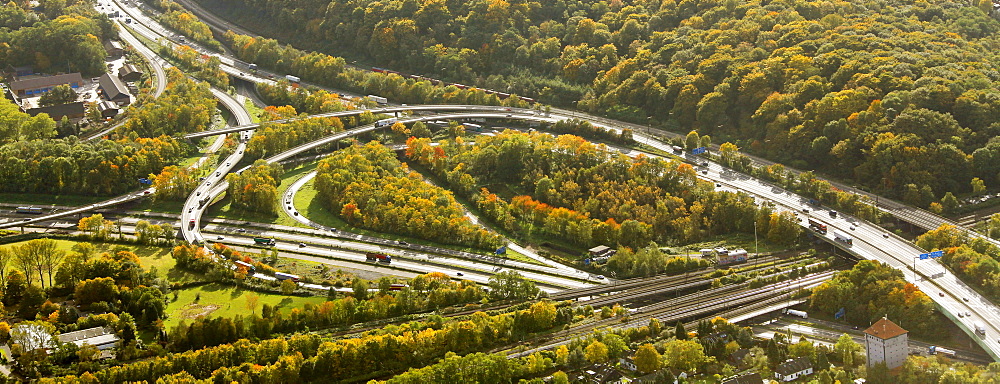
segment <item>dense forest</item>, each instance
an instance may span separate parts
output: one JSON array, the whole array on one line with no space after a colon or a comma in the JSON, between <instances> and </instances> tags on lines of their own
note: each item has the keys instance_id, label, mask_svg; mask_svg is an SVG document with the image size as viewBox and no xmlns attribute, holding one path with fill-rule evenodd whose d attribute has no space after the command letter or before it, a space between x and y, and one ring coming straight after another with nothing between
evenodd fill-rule
<instances>
[{"instance_id":1,"label":"dense forest","mask_svg":"<svg viewBox=\"0 0 1000 384\"><path fill-rule=\"evenodd\" d=\"M89 2L79 1L39 1L32 10L27 7L28 3L8 2L0 7L0 62L14 66L31 65L37 73L56 72L80 72L85 76L96 76L105 73L104 59L107 54L102 42L116 35L115 27L106 16L97 12Z\"/></svg>"},{"instance_id":2,"label":"dense forest","mask_svg":"<svg viewBox=\"0 0 1000 384\"><path fill-rule=\"evenodd\" d=\"M410 171L397 160L393 151L376 142L371 142L365 145L355 145L337 152L321 161L317 168L316 187L319 193L318 197L325 205L347 222L362 227L386 232L403 234L449 244L458 244L493 250L503 244L500 236L472 223L451 192L427 182L418 173Z\"/></svg>"},{"instance_id":3,"label":"dense forest","mask_svg":"<svg viewBox=\"0 0 1000 384\"><path fill-rule=\"evenodd\" d=\"M575 101L580 109L641 122L649 117L685 132L692 128L798 168L817 169L899 197L911 186L928 189L939 199L946 191L969 192L973 176L995 187L1000 180L1000 142L989 142L1000 130L994 118L1000 109L999 23L988 15L992 4L987 0L909 2L901 0L861 1L771 1L579 0L544 2L522 1L397 1L347 0L317 1L221 0L214 4L236 10L248 24L267 24L273 33L302 44L395 69L536 97L545 102L570 106Z\"/></svg>"},{"instance_id":4,"label":"dense forest","mask_svg":"<svg viewBox=\"0 0 1000 384\"><path fill-rule=\"evenodd\" d=\"M714 234L753 231L755 227L770 240L782 244L794 242L801 230L792 214L775 212L768 206L757 206L749 195L715 191L712 184L698 181L695 169L689 164L652 157L631 158L573 135L553 136L537 132L528 134L509 130L492 137L481 137L472 145L463 143L461 139L441 141L436 147L426 138L408 140L407 156L415 162L428 167L458 193L469 197L487 217L513 233L552 236L582 247L591 247L599 244L644 247L651 241L669 244L682 244L704 240Z\"/></svg>"},{"instance_id":5,"label":"dense forest","mask_svg":"<svg viewBox=\"0 0 1000 384\"><path fill-rule=\"evenodd\" d=\"M875 261L861 260L851 270L840 272L832 279L813 289L811 298L811 307L831 316L842 308L846 311L845 319L850 323L859 326L867 326L885 316L901 324L905 324L906 329L917 335L926 335L940 328L940 317L934 316L936 312L933 301L913 284L906 282L901 271Z\"/></svg>"}]
</instances>

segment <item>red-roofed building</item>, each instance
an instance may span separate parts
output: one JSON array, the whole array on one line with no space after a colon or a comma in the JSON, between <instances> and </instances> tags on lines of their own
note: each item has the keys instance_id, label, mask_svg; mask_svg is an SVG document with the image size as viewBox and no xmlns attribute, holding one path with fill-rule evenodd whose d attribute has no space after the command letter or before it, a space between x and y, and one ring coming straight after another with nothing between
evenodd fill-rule
<instances>
[{"instance_id":1,"label":"red-roofed building","mask_svg":"<svg viewBox=\"0 0 1000 384\"><path fill-rule=\"evenodd\" d=\"M893 369L902 365L905 361L908 355L908 332L896 324L884 317L864 331L867 357L867 366L871 367L879 363L885 363L888 369Z\"/></svg>"}]
</instances>

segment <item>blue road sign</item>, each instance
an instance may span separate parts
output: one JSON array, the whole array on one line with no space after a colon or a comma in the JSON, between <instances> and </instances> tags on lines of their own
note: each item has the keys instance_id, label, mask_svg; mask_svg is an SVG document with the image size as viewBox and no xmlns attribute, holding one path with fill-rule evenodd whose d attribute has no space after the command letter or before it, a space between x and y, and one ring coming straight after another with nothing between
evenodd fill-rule
<instances>
[{"instance_id":1,"label":"blue road sign","mask_svg":"<svg viewBox=\"0 0 1000 384\"><path fill-rule=\"evenodd\" d=\"M919 257L920 260L924 260L934 258L938 258L943 257L943 253L942 249L937 251L920 254Z\"/></svg>"},{"instance_id":2,"label":"blue road sign","mask_svg":"<svg viewBox=\"0 0 1000 384\"><path fill-rule=\"evenodd\" d=\"M691 153L694 155L696 155L704 153L708 150L707 149L706 147L700 147L692 149Z\"/></svg>"},{"instance_id":3,"label":"blue road sign","mask_svg":"<svg viewBox=\"0 0 1000 384\"><path fill-rule=\"evenodd\" d=\"M146 178L139 178L138 181L142 184L148 184L146 185L152 184L152 181L150 179Z\"/></svg>"},{"instance_id":4,"label":"blue road sign","mask_svg":"<svg viewBox=\"0 0 1000 384\"><path fill-rule=\"evenodd\" d=\"M839 319L845 316L846 312L846 310L843 306L839 311L835 313L835 319Z\"/></svg>"},{"instance_id":5,"label":"blue road sign","mask_svg":"<svg viewBox=\"0 0 1000 384\"><path fill-rule=\"evenodd\" d=\"M502 246L496 250L495 252L498 256L499 255L505 254L507 249L506 246Z\"/></svg>"}]
</instances>

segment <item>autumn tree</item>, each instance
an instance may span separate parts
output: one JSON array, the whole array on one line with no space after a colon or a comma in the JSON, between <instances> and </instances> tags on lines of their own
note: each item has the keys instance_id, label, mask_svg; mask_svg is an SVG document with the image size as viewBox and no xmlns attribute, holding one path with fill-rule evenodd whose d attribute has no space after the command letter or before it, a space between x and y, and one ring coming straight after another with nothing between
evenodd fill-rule
<instances>
[{"instance_id":1,"label":"autumn tree","mask_svg":"<svg viewBox=\"0 0 1000 384\"><path fill-rule=\"evenodd\" d=\"M661 364L661 356L654 346L650 344L642 344L637 350L634 356L634 361L638 370L641 372L646 374L651 373L659 369Z\"/></svg>"},{"instance_id":2,"label":"autumn tree","mask_svg":"<svg viewBox=\"0 0 1000 384\"><path fill-rule=\"evenodd\" d=\"M78 228L88 234L93 238L102 240L106 239L113 229L115 224L109 220L105 220L102 214L96 214L80 219L78 224Z\"/></svg>"},{"instance_id":3,"label":"autumn tree","mask_svg":"<svg viewBox=\"0 0 1000 384\"><path fill-rule=\"evenodd\" d=\"M585 356L587 360L593 364L604 363L608 358L608 350L607 346L603 343L599 341L595 340L588 345L585 349Z\"/></svg>"}]
</instances>

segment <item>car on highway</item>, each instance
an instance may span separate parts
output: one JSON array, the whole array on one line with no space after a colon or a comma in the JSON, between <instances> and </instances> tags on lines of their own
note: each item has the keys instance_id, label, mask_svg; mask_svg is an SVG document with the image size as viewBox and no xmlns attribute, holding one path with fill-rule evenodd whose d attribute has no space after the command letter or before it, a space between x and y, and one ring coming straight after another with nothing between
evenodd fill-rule
<instances>
[{"instance_id":1,"label":"car on highway","mask_svg":"<svg viewBox=\"0 0 1000 384\"><path fill-rule=\"evenodd\" d=\"M197 191L199 192L196 192L196 196L200 196L201 195L201 191Z\"/></svg>"},{"instance_id":2,"label":"car on highway","mask_svg":"<svg viewBox=\"0 0 1000 384\"><path fill-rule=\"evenodd\" d=\"M143 192L143 195L147 195L151 193L151 191L147 190Z\"/></svg>"},{"instance_id":3,"label":"car on highway","mask_svg":"<svg viewBox=\"0 0 1000 384\"><path fill-rule=\"evenodd\" d=\"M228 162L227 161L226 166L231 166L231 162Z\"/></svg>"},{"instance_id":4,"label":"car on highway","mask_svg":"<svg viewBox=\"0 0 1000 384\"><path fill-rule=\"evenodd\" d=\"M193 209L193 207L191 208L189 208L188 213L192 213Z\"/></svg>"},{"instance_id":5,"label":"car on highway","mask_svg":"<svg viewBox=\"0 0 1000 384\"><path fill-rule=\"evenodd\" d=\"M242 228L239 228L235 231L241 233L246 232L246 229Z\"/></svg>"},{"instance_id":6,"label":"car on highway","mask_svg":"<svg viewBox=\"0 0 1000 384\"><path fill-rule=\"evenodd\" d=\"M963 299L965 302L969 302L970 301L968 297L963 297Z\"/></svg>"},{"instance_id":7,"label":"car on highway","mask_svg":"<svg viewBox=\"0 0 1000 384\"><path fill-rule=\"evenodd\" d=\"M457 276L463 276L465 275L461 272L456 273Z\"/></svg>"},{"instance_id":8,"label":"car on highway","mask_svg":"<svg viewBox=\"0 0 1000 384\"><path fill-rule=\"evenodd\" d=\"M811 211L807 208L803 208L802 211L804 213L808 213Z\"/></svg>"},{"instance_id":9,"label":"car on highway","mask_svg":"<svg viewBox=\"0 0 1000 384\"><path fill-rule=\"evenodd\" d=\"M298 245L300 248L305 247L306 247L306 244L302 242L298 243Z\"/></svg>"},{"instance_id":10,"label":"car on highway","mask_svg":"<svg viewBox=\"0 0 1000 384\"><path fill-rule=\"evenodd\" d=\"M30 218L27 218L23 219L23 221L29 221L32 219Z\"/></svg>"},{"instance_id":11,"label":"car on highway","mask_svg":"<svg viewBox=\"0 0 1000 384\"><path fill-rule=\"evenodd\" d=\"M855 226L851 226L850 229L850 230L854 230L857 228Z\"/></svg>"},{"instance_id":12,"label":"car on highway","mask_svg":"<svg viewBox=\"0 0 1000 384\"><path fill-rule=\"evenodd\" d=\"M707 170L703 170L702 172L704 175L708 175L708 171Z\"/></svg>"},{"instance_id":13,"label":"car on highway","mask_svg":"<svg viewBox=\"0 0 1000 384\"><path fill-rule=\"evenodd\" d=\"M217 235L217 240L223 240L224 238L224 236L220 236L222 235L218 236Z\"/></svg>"},{"instance_id":14,"label":"car on highway","mask_svg":"<svg viewBox=\"0 0 1000 384\"><path fill-rule=\"evenodd\" d=\"M957 316L960 318L964 318L964 313L960 312L959 312Z\"/></svg>"},{"instance_id":15,"label":"car on highway","mask_svg":"<svg viewBox=\"0 0 1000 384\"><path fill-rule=\"evenodd\" d=\"M889 234L887 233L883 233L883 238L889 238Z\"/></svg>"},{"instance_id":16,"label":"car on highway","mask_svg":"<svg viewBox=\"0 0 1000 384\"><path fill-rule=\"evenodd\" d=\"M838 217L838 213L836 211L832 210L831 209L828 213L831 218L836 218Z\"/></svg>"},{"instance_id":17,"label":"car on highway","mask_svg":"<svg viewBox=\"0 0 1000 384\"><path fill-rule=\"evenodd\" d=\"M410 245L407 242L403 241L397 241L397 244L400 245Z\"/></svg>"},{"instance_id":18,"label":"car on highway","mask_svg":"<svg viewBox=\"0 0 1000 384\"><path fill-rule=\"evenodd\" d=\"M942 297L944 297L945 296L944 292L939 292L939 296Z\"/></svg>"}]
</instances>

